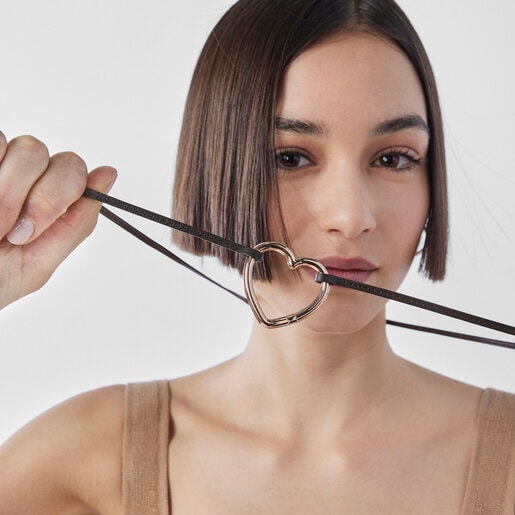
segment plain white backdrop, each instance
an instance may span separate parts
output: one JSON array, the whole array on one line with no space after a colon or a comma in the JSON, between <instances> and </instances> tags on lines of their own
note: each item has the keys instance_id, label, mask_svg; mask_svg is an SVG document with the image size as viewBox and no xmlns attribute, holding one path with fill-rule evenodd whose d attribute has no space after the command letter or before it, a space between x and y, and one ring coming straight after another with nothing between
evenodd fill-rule
<instances>
[{"instance_id":1,"label":"plain white backdrop","mask_svg":"<svg viewBox=\"0 0 515 515\"><path fill-rule=\"evenodd\" d=\"M223 12L232 4L232 0L149 0L145 2L130 0L18 0L14 2L0 2L0 128L9 138L29 132L46 142L51 152L72 150L82 155L91 168L107 163L117 167L120 176L111 194L169 215L174 160L183 107L191 73L205 37ZM0 312L0 442L35 415L74 394L108 384L174 377L194 372L236 355L243 350L252 320L248 307L151 250L104 219L95 232L63 265L43 289ZM414 268L399 291L515 325L515 201L515 107L514 34L515 4L512 0L496 0L494 8L486 8L483 0L400 0L422 38L433 63L441 94L448 149L452 225L449 275L445 282L435 285L419 277ZM391 343L398 353L422 365L472 384L515 392L515 351L389 328ZM400 305L389 304L388 315L394 319L502 338L503 335ZM240 278L209 261L183 256L235 289L242 290ZM170 230L126 217L166 246L170 244Z\"/></svg>"}]
</instances>

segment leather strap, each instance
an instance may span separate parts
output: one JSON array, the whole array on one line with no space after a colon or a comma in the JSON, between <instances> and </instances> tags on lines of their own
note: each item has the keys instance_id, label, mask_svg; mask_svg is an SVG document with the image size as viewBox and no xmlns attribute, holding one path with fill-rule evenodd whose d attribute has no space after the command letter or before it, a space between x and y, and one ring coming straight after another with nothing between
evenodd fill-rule
<instances>
[{"instance_id":1,"label":"leather strap","mask_svg":"<svg viewBox=\"0 0 515 515\"><path fill-rule=\"evenodd\" d=\"M214 280L189 264L163 246L156 242L103 206L101 207L100 213L107 218L134 236L145 244L193 272L241 300L247 303L247 299L243 296L233 291Z\"/></svg>"},{"instance_id":2,"label":"leather strap","mask_svg":"<svg viewBox=\"0 0 515 515\"><path fill-rule=\"evenodd\" d=\"M329 274L317 274L315 280L318 283L325 282L334 285L346 287L413 306L467 322L476 325L513 335L515 335L515 327L504 324L437 304L393 291L339 277Z\"/></svg>"},{"instance_id":3,"label":"leather strap","mask_svg":"<svg viewBox=\"0 0 515 515\"><path fill-rule=\"evenodd\" d=\"M108 204L136 215L191 235L204 240L226 248L234 252L245 255L259 261L263 260L263 254L256 250L236 243L232 241L202 230L193 227L178 221L161 215L113 197L106 195L94 190L87 188L84 193L83 196L97 200L103 203Z\"/></svg>"},{"instance_id":4,"label":"leather strap","mask_svg":"<svg viewBox=\"0 0 515 515\"><path fill-rule=\"evenodd\" d=\"M393 291L327 274L318 273L315 278L317 282L326 282L332 285L342 286L406 304L453 318L508 334L515 335L515 327L403 294ZM84 191L84 196L118 208L210 242L259 261L263 260L263 253L255 249L241 245L211 233L197 229L193 227L99 192L88 188ZM176 255L150 238L104 207L102 207L100 213L146 244L241 300L248 303L246 298L220 284L193 267ZM511 342L422 326L387 320L387 324L394 326L456 338L508 348L515 349L515 342Z\"/></svg>"},{"instance_id":5,"label":"leather strap","mask_svg":"<svg viewBox=\"0 0 515 515\"><path fill-rule=\"evenodd\" d=\"M402 328L440 335L448 337L486 344L501 347L512 349L515 349L515 342L511 342L497 339L489 338L463 333L427 327L425 326L416 325L390 320L386 320L386 323L390 325Z\"/></svg>"}]
</instances>

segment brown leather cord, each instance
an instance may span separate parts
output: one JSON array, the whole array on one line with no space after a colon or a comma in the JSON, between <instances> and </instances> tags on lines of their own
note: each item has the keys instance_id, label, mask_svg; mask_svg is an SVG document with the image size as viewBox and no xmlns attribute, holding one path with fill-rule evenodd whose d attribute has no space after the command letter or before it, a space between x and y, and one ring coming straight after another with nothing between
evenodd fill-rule
<instances>
[{"instance_id":1,"label":"brown leather cord","mask_svg":"<svg viewBox=\"0 0 515 515\"><path fill-rule=\"evenodd\" d=\"M416 325L396 321L388 320L385 322L390 325L402 328L435 334L453 338L492 345L506 348L515 349L515 343L506 341L462 333Z\"/></svg>"},{"instance_id":2,"label":"brown leather cord","mask_svg":"<svg viewBox=\"0 0 515 515\"><path fill-rule=\"evenodd\" d=\"M328 274L316 274L315 282L328 282L328 284L346 287L406 304L453 318L508 334L515 335L515 327L504 324L437 304L413 297L393 291L343 278Z\"/></svg>"},{"instance_id":3,"label":"brown leather cord","mask_svg":"<svg viewBox=\"0 0 515 515\"><path fill-rule=\"evenodd\" d=\"M515 327L443 306L393 291L346 279L329 274L316 274L316 281L349 288L396 301L453 318L508 334L515 335ZM83 196L91 198L191 235L221 246L235 252L240 253L259 261L263 260L263 254L259 251L236 243L205 231L199 230L177 221L90 189L86 189ZM100 213L146 244L231 294L244 302L248 303L246 298L220 284L193 267L170 251L156 242L104 207L102 207ZM422 326L387 320L387 324L394 326L492 345L507 348L515 349L515 342L511 342Z\"/></svg>"},{"instance_id":4,"label":"brown leather cord","mask_svg":"<svg viewBox=\"0 0 515 515\"><path fill-rule=\"evenodd\" d=\"M263 254L256 250L236 243L232 241L202 230L196 228L137 206L113 197L106 195L94 190L87 188L82 196L90 198L123 210L171 228L226 248L231 251L251 257L257 261L263 260Z\"/></svg>"},{"instance_id":5,"label":"brown leather cord","mask_svg":"<svg viewBox=\"0 0 515 515\"><path fill-rule=\"evenodd\" d=\"M100 213L107 218L131 234L144 243L181 265L229 293L241 300L247 303L247 299L243 296L233 291L214 280L189 264L163 246L153 240L106 208L102 206Z\"/></svg>"}]
</instances>

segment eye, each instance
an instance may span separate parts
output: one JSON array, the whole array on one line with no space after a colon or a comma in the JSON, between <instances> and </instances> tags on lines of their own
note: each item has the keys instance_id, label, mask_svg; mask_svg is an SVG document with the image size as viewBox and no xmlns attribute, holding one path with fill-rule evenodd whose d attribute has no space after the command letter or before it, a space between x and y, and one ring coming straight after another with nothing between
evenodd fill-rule
<instances>
[{"instance_id":1,"label":"eye","mask_svg":"<svg viewBox=\"0 0 515 515\"><path fill-rule=\"evenodd\" d=\"M414 168L420 164L423 160L413 151L406 148L393 148L381 152L378 158L373 161L372 166L390 169L396 171L408 171Z\"/></svg>"},{"instance_id":2,"label":"eye","mask_svg":"<svg viewBox=\"0 0 515 515\"><path fill-rule=\"evenodd\" d=\"M297 150L289 149L285 149L277 152L276 155L276 161L279 168L286 169L296 169L311 165L313 163L306 155L301 152Z\"/></svg>"}]
</instances>

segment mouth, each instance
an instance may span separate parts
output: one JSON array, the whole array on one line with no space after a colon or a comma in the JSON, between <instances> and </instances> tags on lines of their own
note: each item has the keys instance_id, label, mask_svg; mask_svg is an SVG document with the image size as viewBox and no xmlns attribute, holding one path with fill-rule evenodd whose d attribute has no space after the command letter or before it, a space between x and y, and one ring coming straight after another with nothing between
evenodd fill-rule
<instances>
[{"instance_id":1,"label":"mouth","mask_svg":"<svg viewBox=\"0 0 515 515\"><path fill-rule=\"evenodd\" d=\"M378 267L365 259L360 257L350 258L343 258L336 256L331 256L329 257L319 259L318 261L325 266L329 274L339 277L358 282L365 283L378 268ZM305 268L306 272L314 279L316 274L314 270Z\"/></svg>"}]
</instances>

